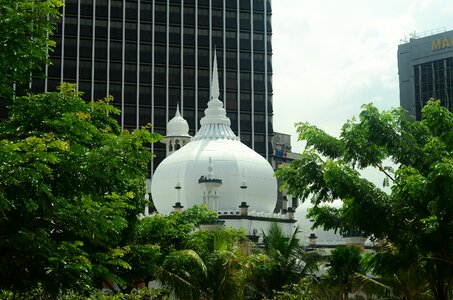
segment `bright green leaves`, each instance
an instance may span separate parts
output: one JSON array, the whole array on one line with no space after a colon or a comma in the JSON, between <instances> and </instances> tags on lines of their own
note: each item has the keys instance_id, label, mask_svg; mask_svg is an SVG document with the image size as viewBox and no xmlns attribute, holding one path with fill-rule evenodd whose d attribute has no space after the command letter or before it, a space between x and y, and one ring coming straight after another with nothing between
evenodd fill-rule
<instances>
[{"instance_id":1,"label":"bright green leaves","mask_svg":"<svg viewBox=\"0 0 453 300\"><path fill-rule=\"evenodd\" d=\"M421 122L429 128L433 136L440 136L442 140L452 142L451 138L453 133L453 115L447 108L440 106L440 101L438 100L431 99L422 110L423 120ZM451 151L453 146L451 143L447 143Z\"/></svg>"},{"instance_id":2,"label":"bright green leaves","mask_svg":"<svg viewBox=\"0 0 453 300\"><path fill-rule=\"evenodd\" d=\"M290 167L283 167L276 173L289 193L304 200L309 199L315 204L309 215L315 222L315 226L321 226L327 229L336 229L342 232L356 230L383 240L400 254L410 266L418 265L426 270L431 265L435 266L428 272L446 272L429 278L433 293L445 294L445 285L453 279L451 266L440 266L439 261L453 261L453 178L453 113L441 106L439 101L430 100L422 111L423 117L422 121L414 121L401 108L381 112L371 104L364 105L358 119L352 119L345 124L338 139L329 136L324 132L311 125L303 123L299 124L300 139L307 142L307 147L298 161L293 161ZM385 184L390 186L391 194L386 193L364 178L354 168L361 169L372 166L386 177ZM338 209L321 206L322 203L329 202L335 199L341 199L344 205ZM397 166L397 171L383 164L390 160ZM394 269L399 274L404 273L403 266L399 266Z\"/></svg>"},{"instance_id":3,"label":"bright green leaves","mask_svg":"<svg viewBox=\"0 0 453 300\"><path fill-rule=\"evenodd\" d=\"M164 254L174 248L178 249L182 248L190 233L196 229L199 225L212 222L214 220L218 220L218 215L213 211L204 206L198 206L196 205L181 212L173 213L167 216L155 214L150 218L145 218L140 221L136 228L133 238L133 242L140 244L155 244L160 245Z\"/></svg>"},{"instance_id":4,"label":"bright green leaves","mask_svg":"<svg viewBox=\"0 0 453 300\"><path fill-rule=\"evenodd\" d=\"M17 270L12 276L0 276L1 287L14 288L21 286L33 287L41 284L52 289L68 289L77 285L67 284L68 278L80 283L81 289L93 286L96 280L101 281L108 277L118 279L118 270L130 268L124 257L131 252L123 246L145 206L145 180L152 155L148 147L161 136L149 133L149 127L130 132L122 131L117 123L109 114L117 111L109 103L109 99L98 102L85 103L73 84L62 84L60 92L26 96L17 99L11 109L10 118L0 124L0 251L5 256L0 262L0 268ZM34 245L40 258L39 262L32 250L28 252L27 244ZM123 251L123 255L118 255L117 250ZM79 266L86 263L86 269Z\"/></svg>"},{"instance_id":5,"label":"bright green leaves","mask_svg":"<svg viewBox=\"0 0 453 300\"><path fill-rule=\"evenodd\" d=\"M249 252L251 242L247 240L243 232L230 228L223 228L212 231L206 231L202 230L195 232L187 237L186 249L173 251L165 257L164 261L158 275L159 279L167 286L173 289L177 295L182 299L197 299L201 296L210 299L243 299L246 286L246 279L251 277L252 263L254 255Z\"/></svg>"}]
</instances>

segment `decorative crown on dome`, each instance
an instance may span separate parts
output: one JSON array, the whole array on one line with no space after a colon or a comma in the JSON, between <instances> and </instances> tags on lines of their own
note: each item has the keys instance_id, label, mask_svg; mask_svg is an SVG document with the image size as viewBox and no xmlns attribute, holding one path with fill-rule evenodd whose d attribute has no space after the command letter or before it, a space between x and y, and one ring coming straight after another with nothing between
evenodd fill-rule
<instances>
[{"instance_id":1,"label":"decorative crown on dome","mask_svg":"<svg viewBox=\"0 0 453 300\"><path fill-rule=\"evenodd\" d=\"M214 50L214 58L212 74L211 91L211 98L209 101L205 110L205 116L200 121L201 127L193 139L193 140L208 139L221 139L240 140L233 132L230 127L231 123L230 119L226 115L226 111L222 103L219 99L220 94L219 87L217 60L216 52Z\"/></svg>"},{"instance_id":2,"label":"decorative crown on dome","mask_svg":"<svg viewBox=\"0 0 453 300\"><path fill-rule=\"evenodd\" d=\"M187 121L181 116L179 108L179 102L177 105L177 109L174 117L168 122L167 127L167 135L165 136L173 136L190 137L189 133L189 127Z\"/></svg>"}]
</instances>

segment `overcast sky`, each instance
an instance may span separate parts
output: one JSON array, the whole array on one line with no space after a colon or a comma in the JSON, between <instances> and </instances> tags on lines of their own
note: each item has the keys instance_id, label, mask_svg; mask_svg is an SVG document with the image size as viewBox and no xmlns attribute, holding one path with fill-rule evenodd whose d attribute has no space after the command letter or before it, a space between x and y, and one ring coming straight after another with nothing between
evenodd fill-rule
<instances>
[{"instance_id":1,"label":"overcast sky","mask_svg":"<svg viewBox=\"0 0 453 300\"><path fill-rule=\"evenodd\" d=\"M399 106L399 95L397 61L397 47L401 40L415 32L420 33L440 28L453 30L453 0L382 0L378 1L356 0L272 0L273 55L274 131L291 134L293 151L298 152L302 151L302 144L298 142L294 127L295 122L307 121L314 124L332 134L338 135L342 124L348 119L359 113L361 104L372 102L381 109Z\"/></svg>"}]
</instances>

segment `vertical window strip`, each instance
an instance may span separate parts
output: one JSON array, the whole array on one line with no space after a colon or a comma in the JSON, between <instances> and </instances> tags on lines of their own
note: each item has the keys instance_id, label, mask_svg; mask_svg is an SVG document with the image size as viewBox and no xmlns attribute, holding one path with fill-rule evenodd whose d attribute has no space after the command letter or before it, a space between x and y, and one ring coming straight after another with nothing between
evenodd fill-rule
<instances>
[{"instance_id":1,"label":"vertical window strip","mask_svg":"<svg viewBox=\"0 0 453 300\"><path fill-rule=\"evenodd\" d=\"M254 28L253 15L254 17L253 10L253 0L250 0L250 28L251 26L250 42L251 48L250 53L251 79L250 77L251 83L251 137L252 135L251 141L252 149L255 149L255 129L254 114L255 110L254 105L254 35L253 37Z\"/></svg>"},{"instance_id":2,"label":"vertical window strip","mask_svg":"<svg viewBox=\"0 0 453 300\"><path fill-rule=\"evenodd\" d=\"M169 39L170 19L170 1L167 1L166 18L166 89L165 87L166 93L166 98L165 117L166 123L164 124L168 124L169 120L169 53L170 43Z\"/></svg>"},{"instance_id":3,"label":"vertical window strip","mask_svg":"<svg viewBox=\"0 0 453 300\"><path fill-rule=\"evenodd\" d=\"M81 1L77 1L77 28L76 47L76 89L79 90L79 86L80 68L80 23L81 5Z\"/></svg>"},{"instance_id":4,"label":"vertical window strip","mask_svg":"<svg viewBox=\"0 0 453 300\"><path fill-rule=\"evenodd\" d=\"M237 118L238 130L237 134L239 138L240 137L241 131L241 97L240 90L241 92L240 77L240 25L240 0L237 0L237 18L236 16L237 24L237 32L236 37L237 41Z\"/></svg>"},{"instance_id":5,"label":"vertical window strip","mask_svg":"<svg viewBox=\"0 0 453 300\"><path fill-rule=\"evenodd\" d=\"M223 0L223 47L223 99L225 110L226 108L226 103L227 99L226 98L226 1L228 0Z\"/></svg>"},{"instance_id":6,"label":"vertical window strip","mask_svg":"<svg viewBox=\"0 0 453 300\"><path fill-rule=\"evenodd\" d=\"M263 41L264 45L264 74L265 100L265 137L266 135L265 142L265 149L266 153L265 153L267 161L269 158L269 128L268 124L269 120L268 103L268 73L267 56L268 52L267 45L268 34L267 29L267 0L263 0L264 2L264 16L263 20L264 24L264 37Z\"/></svg>"},{"instance_id":7,"label":"vertical window strip","mask_svg":"<svg viewBox=\"0 0 453 300\"><path fill-rule=\"evenodd\" d=\"M197 133L198 129L198 121L197 123L198 117L198 0L195 0L195 52L195 100L195 111L194 116L195 114L194 122L194 126L195 134Z\"/></svg>"},{"instance_id":8,"label":"vertical window strip","mask_svg":"<svg viewBox=\"0 0 453 300\"><path fill-rule=\"evenodd\" d=\"M107 64L106 73L107 71L106 78L106 96L108 96L110 92L110 45L110 38L111 28L110 30L111 24L111 0L108 0L108 18L107 23L108 21L107 38Z\"/></svg>"},{"instance_id":9,"label":"vertical window strip","mask_svg":"<svg viewBox=\"0 0 453 300\"><path fill-rule=\"evenodd\" d=\"M137 2L137 57L136 78L136 128L138 129L140 126L140 100L139 102L140 96L140 42L141 20L140 7L141 1L139 0Z\"/></svg>"},{"instance_id":10,"label":"vertical window strip","mask_svg":"<svg viewBox=\"0 0 453 300\"><path fill-rule=\"evenodd\" d=\"M209 79L208 80L208 85L209 87L211 86L212 72L212 47L212 0L209 0L209 21L208 25L209 31L208 37L209 35L209 53L208 58L209 56L209 62L208 67L209 65L208 75ZM210 101L211 97L211 88L209 88L209 96L208 97L207 101Z\"/></svg>"},{"instance_id":11,"label":"vertical window strip","mask_svg":"<svg viewBox=\"0 0 453 300\"><path fill-rule=\"evenodd\" d=\"M448 90L448 84L447 63L447 59L443 59L443 64L444 82L444 86L445 94L444 92L445 100L445 106L450 109L450 102Z\"/></svg>"},{"instance_id":12,"label":"vertical window strip","mask_svg":"<svg viewBox=\"0 0 453 300\"><path fill-rule=\"evenodd\" d=\"M122 63L121 70L121 122L121 127L124 131L124 125L125 119L124 121L125 109L125 82L124 84L125 78L125 45L126 29L125 31L126 23L126 0L123 0L122 19L122 50L121 65Z\"/></svg>"},{"instance_id":13,"label":"vertical window strip","mask_svg":"<svg viewBox=\"0 0 453 300\"><path fill-rule=\"evenodd\" d=\"M96 30L96 0L93 0L93 4L92 27L92 36L91 63L91 101L94 101L94 81L95 67L94 69L95 61L95 40L96 34L95 36ZM123 114L121 114L121 118L123 118Z\"/></svg>"},{"instance_id":14,"label":"vertical window strip","mask_svg":"<svg viewBox=\"0 0 453 300\"><path fill-rule=\"evenodd\" d=\"M155 112L154 107L154 91L155 85L154 87L155 77L154 71L155 65L155 56L154 58L155 50L154 52L155 44L155 1L152 1L152 8L151 39L151 109L151 122L153 125L151 128L151 132L154 133L154 125L155 121L154 112ZM154 170L154 160L151 160L151 169L150 167L151 178L152 178ZM154 152L154 143L151 143L151 152Z\"/></svg>"},{"instance_id":15,"label":"vertical window strip","mask_svg":"<svg viewBox=\"0 0 453 300\"><path fill-rule=\"evenodd\" d=\"M180 36L180 61L181 59L180 66L180 100L179 98L180 106L180 112L183 117L184 115L184 0L181 0L181 6L180 13L181 11L180 21L181 25Z\"/></svg>"}]
</instances>

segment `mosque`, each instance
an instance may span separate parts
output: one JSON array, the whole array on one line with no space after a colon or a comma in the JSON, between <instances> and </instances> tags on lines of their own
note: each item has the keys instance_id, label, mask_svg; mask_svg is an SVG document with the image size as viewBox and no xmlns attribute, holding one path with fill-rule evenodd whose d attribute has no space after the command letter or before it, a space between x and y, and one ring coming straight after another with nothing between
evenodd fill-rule
<instances>
[{"instance_id":1,"label":"mosque","mask_svg":"<svg viewBox=\"0 0 453 300\"><path fill-rule=\"evenodd\" d=\"M288 207L287 214L273 213L277 196L277 181L272 167L266 159L241 142L231 129L231 123L219 98L219 87L216 55L214 54L213 72L211 87L211 97L205 110L205 115L200 121L200 128L194 137L190 137L188 123L181 115L178 107L174 118L167 123L167 133L163 141L166 145L167 156L156 169L151 182L151 191L154 205L159 214L167 214L174 210L178 210L196 205L205 204L211 209L218 212L219 218L227 226L235 228L243 228L252 240L257 240L262 231L266 231L271 222L279 222L286 234L292 233L295 221L294 214L294 209Z\"/></svg>"},{"instance_id":2,"label":"mosque","mask_svg":"<svg viewBox=\"0 0 453 300\"><path fill-rule=\"evenodd\" d=\"M317 242L324 246L334 246L345 243L344 238L337 233L320 230L311 230L311 221L305 216L310 203L302 205L297 209L289 207L280 213L274 213L277 196L277 183L272 166L266 159L241 142L231 129L231 123L220 99L216 53L214 58L211 87L211 97L204 112L205 116L200 121L200 128L194 137L190 137L188 123L181 115L178 106L174 117L167 123L167 133L163 141L166 145L167 156L156 169L151 182L151 192L154 205L158 213L165 214L205 203L210 209L218 212L219 219L227 226L244 229L249 238L257 242L262 232L266 232L272 222L278 222L286 235L293 233L297 221L295 216L300 218L299 224L302 231L300 238L302 245L313 245Z\"/></svg>"}]
</instances>

